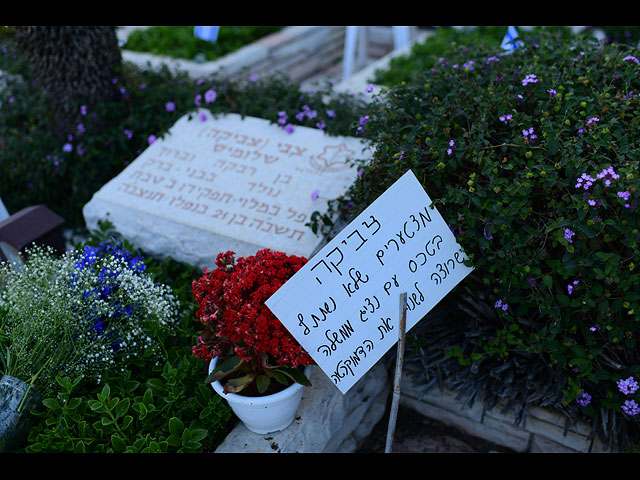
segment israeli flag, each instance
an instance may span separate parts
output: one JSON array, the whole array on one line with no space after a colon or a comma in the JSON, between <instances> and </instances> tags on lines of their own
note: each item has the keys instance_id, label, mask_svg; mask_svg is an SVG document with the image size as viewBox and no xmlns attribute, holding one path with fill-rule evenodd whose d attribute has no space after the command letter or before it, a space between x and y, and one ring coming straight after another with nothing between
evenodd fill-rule
<instances>
[{"instance_id":1,"label":"israeli flag","mask_svg":"<svg viewBox=\"0 0 640 480\"><path fill-rule=\"evenodd\" d=\"M513 51L518 48L518 44L516 40L519 36L515 26L509 26L506 34L505 35L501 44L501 48L507 52L505 53L509 53Z\"/></svg>"},{"instance_id":2,"label":"israeli flag","mask_svg":"<svg viewBox=\"0 0 640 480\"><path fill-rule=\"evenodd\" d=\"M194 34L196 37L206 41L216 42L220 26L194 26Z\"/></svg>"}]
</instances>

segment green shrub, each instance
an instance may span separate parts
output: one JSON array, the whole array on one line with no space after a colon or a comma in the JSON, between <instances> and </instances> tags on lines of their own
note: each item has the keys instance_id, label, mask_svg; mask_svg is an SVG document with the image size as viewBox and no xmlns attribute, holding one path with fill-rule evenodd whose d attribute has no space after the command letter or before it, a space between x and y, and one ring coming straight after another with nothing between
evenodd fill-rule
<instances>
[{"instance_id":1,"label":"green shrub","mask_svg":"<svg viewBox=\"0 0 640 480\"><path fill-rule=\"evenodd\" d=\"M265 36L281 30L283 26L221 26L218 35L216 42L205 41L194 36L194 26L153 26L152 27L132 31L122 48L129 50L192 60L202 56L208 61L213 61L225 55L235 51Z\"/></svg>"},{"instance_id":2,"label":"green shrub","mask_svg":"<svg viewBox=\"0 0 640 480\"><path fill-rule=\"evenodd\" d=\"M474 26L476 27L452 28L439 28L432 32L424 41L414 44L408 54L392 58L387 69L379 69L374 72L374 83L388 86L402 83L404 81L410 81L413 76L436 66L441 56L448 55L451 50L461 46L471 47L480 46L497 49L501 44L508 28L504 26ZM533 27L534 32L549 30L565 38L571 34L567 27Z\"/></svg>"},{"instance_id":3,"label":"green shrub","mask_svg":"<svg viewBox=\"0 0 640 480\"><path fill-rule=\"evenodd\" d=\"M636 344L640 328L638 168L640 110L638 50L623 46L602 44L585 37L562 38L548 33L522 35L526 46L508 55L482 45L453 47L433 69L414 73L414 77L376 98L362 133L377 142L372 161L346 195L332 203L324 216L316 216L316 229L337 211L349 219L361 211L410 168L414 171L470 258L475 270L456 290L472 299L463 329L447 352L470 382L479 377L487 379L517 357L520 377L510 376L495 395L518 403L526 411L532 397L543 404L553 404L557 390L563 390L559 409L590 420L604 441L625 449L639 442L638 417L624 402L640 402L639 392L618 387L617 382L640 378L640 360ZM544 398L542 380L528 377L521 364L551 366L557 388ZM442 341L432 346L437 350L447 343ZM482 377L483 368L496 368ZM522 385L522 398L513 397Z\"/></svg>"},{"instance_id":4,"label":"green shrub","mask_svg":"<svg viewBox=\"0 0 640 480\"><path fill-rule=\"evenodd\" d=\"M316 124L323 120L325 132L330 135L348 135L353 133L353 125L364 108L364 101L346 94L334 92L330 84L322 85L315 91L303 91L281 74L262 78L248 77L239 81L230 81L214 75L203 79L190 79L184 74L171 73L166 68L158 72L125 64L115 81L121 87L122 97L117 101L100 103L93 111L86 111L85 120L76 131L60 133L53 131L49 99L30 84L30 71L23 57L15 53L11 41L7 40L0 52L0 69L11 76L5 79L8 87L0 90L0 178L2 200L11 214L32 204L45 204L65 219L68 227L82 227L84 223L81 210L95 192L137 157L147 147L150 136L160 138L182 116L195 110L197 102L214 114L233 113L258 117L277 123L281 111L286 112L290 123L317 128ZM308 116L299 121L294 117L305 105L319 113L312 121ZM215 101L206 103L205 92L215 89ZM326 112L331 110L336 114L330 117Z\"/></svg>"}]
</instances>

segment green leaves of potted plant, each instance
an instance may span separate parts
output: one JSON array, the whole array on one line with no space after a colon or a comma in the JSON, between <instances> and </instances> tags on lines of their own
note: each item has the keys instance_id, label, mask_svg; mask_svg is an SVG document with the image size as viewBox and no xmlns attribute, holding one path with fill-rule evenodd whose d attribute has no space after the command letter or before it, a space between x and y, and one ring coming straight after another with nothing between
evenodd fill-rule
<instances>
[{"instance_id":1,"label":"green leaves of potted plant","mask_svg":"<svg viewBox=\"0 0 640 480\"><path fill-rule=\"evenodd\" d=\"M193 283L193 293L199 308L196 313L204 327L193 348L194 355L210 362L208 382L229 404L248 429L257 433L268 433L284 429L292 422L302 395L302 387L310 385L309 377L313 360L268 308L264 302L306 263L307 259L265 249L257 252L255 256L241 257L236 261L233 252L220 253L216 259L216 269L212 271L205 270L204 275Z\"/></svg>"}]
</instances>

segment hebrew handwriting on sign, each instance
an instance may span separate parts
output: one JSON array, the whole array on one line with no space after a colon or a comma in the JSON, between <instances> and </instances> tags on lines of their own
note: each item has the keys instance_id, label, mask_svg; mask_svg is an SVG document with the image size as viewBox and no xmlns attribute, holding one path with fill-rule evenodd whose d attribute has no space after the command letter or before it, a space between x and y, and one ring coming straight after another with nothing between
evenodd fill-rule
<instances>
[{"instance_id":1,"label":"hebrew handwriting on sign","mask_svg":"<svg viewBox=\"0 0 640 480\"><path fill-rule=\"evenodd\" d=\"M472 271L467 258L448 226L413 173L409 171L405 174L336 236L266 302L268 306L342 393L346 393L398 340L399 298L402 293L407 293L407 331L411 328L449 292ZM291 208L286 214L294 218L296 212Z\"/></svg>"}]
</instances>

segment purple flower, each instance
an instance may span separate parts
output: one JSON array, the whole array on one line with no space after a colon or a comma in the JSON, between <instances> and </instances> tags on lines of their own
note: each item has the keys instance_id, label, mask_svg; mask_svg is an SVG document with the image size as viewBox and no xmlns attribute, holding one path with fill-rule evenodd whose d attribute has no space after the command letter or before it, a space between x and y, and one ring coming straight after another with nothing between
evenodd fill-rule
<instances>
[{"instance_id":1,"label":"purple flower","mask_svg":"<svg viewBox=\"0 0 640 480\"><path fill-rule=\"evenodd\" d=\"M576 234L568 228L565 228L564 231L563 237L570 243L572 243L572 237Z\"/></svg>"},{"instance_id":2,"label":"purple flower","mask_svg":"<svg viewBox=\"0 0 640 480\"><path fill-rule=\"evenodd\" d=\"M499 118L499 120L506 124L512 119L512 115L511 114L507 114L505 115L501 115Z\"/></svg>"},{"instance_id":3,"label":"purple flower","mask_svg":"<svg viewBox=\"0 0 640 480\"><path fill-rule=\"evenodd\" d=\"M622 59L624 61L632 61L638 64L640 64L639 60L636 57L629 55Z\"/></svg>"},{"instance_id":4,"label":"purple flower","mask_svg":"<svg viewBox=\"0 0 640 480\"><path fill-rule=\"evenodd\" d=\"M317 122L315 126L320 130L324 130L326 126L324 120L319 121L321 122Z\"/></svg>"},{"instance_id":5,"label":"purple flower","mask_svg":"<svg viewBox=\"0 0 640 480\"><path fill-rule=\"evenodd\" d=\"M495 62L499 62L500 60L501 59L495 56L492 56L487 59L486 64L489 64Z\"/></svg>"},{"instance_id":6,"label":"purple flower","mask_svg":"<svg viewBox=\"0 0 640 480\"><path fill-rule=\"evenodd\" d=\"M293 125L292 124L288 124L284 127L285 129L285 130L288 134L292 134L294 131L295 130Z\"/></svg>"},{"instance_id":7,"label":"purple flower","mask_svg":"<svg viewBox=\"0 0 640 480\"><path fill-rule=\"evenodd\" d=\"M175 110L175 103L171 101L169 102L167 102L165 106L166 110L166 111L171 112Z\"/></svg>"},{"instance_id":8,"label":"purple flower","mask_svg":"<svg viewBox=\"0 0 640 480\"><path fill-rule=\"evenodd\" d=\"M617 384L619 391L627 395L635 393L639 389L639 385L632 376L624 380L618 380Z\"/></svg>"},{"instance_id":9,"label":"purple flower","mask_svg":"<svg viewBox=\"0 0 640 480\"><path fill-rule=\"evenodd\" d=\"M600 326L596 324L592 326L588 329L593 332L600 331Z\"/></svg>"},{"instance_id":10,"label":"purple flower","mask_svg":"<svg viewBox=\"0 0 640 480\"><path fill-rule=\"evenodd\" d=\"M132 137L132 131L127 129L125 129L124 132L128 139L131 139Z\"/></svg>"},{"instance_id":11,"label":"purple flower","mask_svg":"<svg viewBox=\"0 0 640 480\"><path fill-rule=\"evenodd\" d=\"M617 191L617 196L624 199L626 201L628 201L630 193L626 191L619 191L618 193Z\"/></svg>"},{"instance_id":12,"label":"purple flower","mask_svg":"<svg viewBox=\"0 0 640 480\"><path fill-rule=\"evenodd\" d=\"M78 132L82 133L86 131L85 127L84 127L83 123L79 123L77 126L77 128Z\"/></svg>"},{"instance_id":13,"label":"purple flower","mask_svg":"<svg viewBox=\"0 0 640 480\"><path fill-rule=\"evenodd\" d=\"M487 236L486 229L486 225L490 224L493 222L489 222L484 226L483 231L484 238L488 240L492 240L493 238L493 236L491 235Z\"/></svg>"},{"instance_id":14,"label":"purple flower","mask_svg":"<svg viewBox=\"0 0 640 480\"><path fill-rule=\"evenodd\" d=\"M197 94L195 98L194 97L194 102L196 106L200 106L201 104L202 96L201 94Z\"/></svg>"},{"instance_id":15,"label":"purple flower","mask_svg":"<svg viewBox=\"0 0 640 480\"><path fill-rule=\"evenodd\" d=\"M69 143L65 143L63 147L62 148L63 151L67 152L71 152L73 149L73 145Z\"/></svg>"},{"instance_id":16,"label":"purple flower","mask_svg":"<svg viewBox=\"0 0 640 480\"><path fill-rule=\"evenodd\" d=\"M200 113L199 117L200 121L204 122L207 121L208 117L207 117L206 113L202 112L204 113Z\"/></svg>"},{"instance_id":17,"label":"purple flower","mask_svg":"<svg viewBox=\"0 0 640 480\"><path fill-rule=\"evenodd\" d=\"M149 136L147 140L149 145L150 145L155 142L157 138L156 137L155 135L149 135Z\"/></svg>"},{"instance_id":18,"label":"purple flower","mask_svg":"<svg viewBox=\"0 0 640 480\"><path fill-rule=\"evenodd\" d=\"M500 299L496 301L494 305L494 308L500 308L502 305L502 299L501 301Z\"/></svg>"},{"instance_id":19,"label":"purple flower","mask_svg":"<svg viewBox=\"0 0 640 480\"><path fill-rule=\"evenodd\" d=\"M584 406L588 405L591 401L592 396L585 392L584 391L576 400L579 405Z\"/></svg>"},{"instance_id":20,"label":"purple flower","mask_svg":"<svg viewBox=\"0 0 640 480\"><path fill-rule=\"evenodd\" d=\"M360 168L357 172L358 177L360 177L361 178L364 172L364 168Z\"/></svg>"},{"instance_id":21,"label":"purple flower","mask_svg":"<svg viewBox=\"0 0 640 480\"><path fill-rule=\"evenodd\" d=\"M468 69L472 71L474 70L473 63L475 63L471 60L466 62L463 64L463 67Z\"/></svg>"},{"instance_id":22,"label":"purple flower","mask_svg":"<svg viewBox=\"0 0 640 480\"><path fill-rule=\"evenodd\" d=\"M331 118L335 118L336 115L334 110L327 110L326 112L327 116Z\"/></svg>"},{"instance_id":23,"label":"purple flower","mask_svg":"<svg viewBox=\"0 0 640 480\"><path fill-rule=\"evenodd\" d=\"M533 140L537 138L538 137L534 134L534 130L533 127L532 127L527 130L525 129L522 130L523 137L524 135L525 140Z\"/></svg>"},{"instance_id":24,"label":"purple flower","mask_svg":"<svg viewBox=\"0 0 640 480\"><path fill-rule=\"evenodd\" d=\"M531 288L535 287L536 283L536 282L535 278L532 278L532 277L528 279L528 282Z\"/></svg>"},{"instance_id":25,"label":"purple flower","mask_svg":"<svg viewBox=\"0 0 640 480\"><path fill-rule=\"evenodd\" d=\"M548 89L547 92L551 95L549 96L555 97L557 96L557 92L553 89Z\"/></svg>"},{"instance_id":26,"label":"purple flower","mask_svg":"<svg viewBox=\"0 0 640 480\"><path fill-rule=\"evenodd\" d=\"M594 178L589 175L585 173L584 173L577 179L576 183L575 188L583 188L587 191L591 185L596 181Z\"/></svg>"},{"instance_id":27,"label":"purple flower","mask_svg":"<svg viewBox=\"0 0 640 480\"><path fill-rule=\"evenodd\" d=\"M318 199L319 195L319 190L317 189L311 193L311 197L312 201L316 201Z\"/></svg>"},{"instance_id":28,"label":"purple flower","mask_svg":"<svg viewBox=\"0 0 640 480\"><path fill-rule=\"evenodd\" d=\"M86 107L87 106L83 105L80 107L81 115L86 115L87 111Z\"/></svg>"},{"instance_id":29,"label":"purple flower","mask_svg":"<svg viewBox=\"0 0 640 480\"><path fill-rule=\"evenodd\" d=\"M623 412L631 416L633 416L639 413L640 413L640 408L639 408L637 403L633 400L626 400L622 406L621 404L621 410L622 408Z\"/></svg>"},{"instance_id":30,"label":"purple flower","mask_svg":"<svg viewBox=\"0 0 640 480\"><path fill-rule=\"evenodd\" d=\"M594 124L592 123L599 122L599 118L597 117L592 117L587 121L587 125Z\"/></svg>"},{"instance_id":31,"label":"purple flower","mask_svg":"<svg viewBox=\"0 0 640 480\"><path fill-rule=\"evenodd\" d=\"M256 73L252 73L249 78L251 82L257 82L260 78L261 77L257 74Z\"/></svg>"},{"instance_id":32,"label":"purple flower","mask_svg":"<svg viewBox=\"0 0 640 480\"><path fill-rule=\"evenodd\" d=\"M373 84L369 84L365 89L364 92L367 93L372 92L374 87L374 85Z\"/></svg>"},{"instance_id":33,"label":"purple flower","mask_svg":"<svg viewBox=\"0 0 640 480\"><path fill-rule=\"evenodd\" d=\"M522 81L522 85L524 86L528 84L529 83L536 83L539 81L538 80L535 74L528 74Z\"/></svg>"},{"instance_id":34,"label":"purple flower","mask_svg":"<svg viewBox=\"0 0 640 480\"><path fill-rule=\"evenodd\" d=\"M217 97L217 94L215 90L213 89L209 89L206 93L205 91L204 98L206 103L211 103L215 101Z\"/></svg>"}]
</instances>

